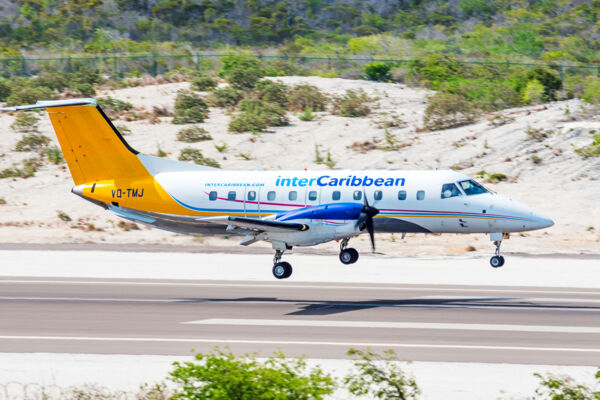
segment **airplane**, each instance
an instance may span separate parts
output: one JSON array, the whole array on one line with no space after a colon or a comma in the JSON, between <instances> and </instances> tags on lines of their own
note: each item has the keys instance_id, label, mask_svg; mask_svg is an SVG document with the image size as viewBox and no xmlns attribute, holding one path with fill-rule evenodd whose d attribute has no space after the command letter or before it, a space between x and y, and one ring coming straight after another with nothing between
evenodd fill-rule
<instances>
[{"instance_id":1,"label":"airplane","mask_svg":"<svg viewBox=\"0 0 600 400\"><path fill-rule=\"evenodd\" d=\"M276 279L290 278L293 266L282 260L283 253L297 246L310 246L335 240L340 242L339 260L344 264L354 264L359 258L358 251L348 246L350 239L364 233L369 235L373 252L375 248L375 232L405 233L487 233L495 246L495 253L490 260L491 267L500 268L505 262L500 250L502 241L511 233L542 229L554 225L553 221L525 205L490 191L467 175L451 170L400 171L396 170L260 171L231 171L141 154L128 144L93 98L39 101L35 104L0 109L6 111L45 109L48 113L74 182L73 193L125 219L172 232L195 235L239 235L244 247L259 241L270 242L275 253L272 272Z\"/></svg>"}]
</instances>

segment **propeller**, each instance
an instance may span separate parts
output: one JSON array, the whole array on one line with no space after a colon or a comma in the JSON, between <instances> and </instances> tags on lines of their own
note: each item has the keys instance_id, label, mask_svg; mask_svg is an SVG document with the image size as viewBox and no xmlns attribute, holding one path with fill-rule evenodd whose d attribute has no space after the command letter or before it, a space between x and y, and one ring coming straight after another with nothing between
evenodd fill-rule
<instances>
[{"instance_id":1,"label":"propeller","mask_svg":"<svg viewBox=\"0 0 600 400\"><path fill-rule=\"evenodd\" d=\"M375 250L375 245L374 228L373 217L379 213L379 210L373 206L369 205L366 193L363 188L363 204L359 218L358 223L361 230L366 228L366 229L369 234L371 242L373 253Z\"/></svg>"}]
</instances>

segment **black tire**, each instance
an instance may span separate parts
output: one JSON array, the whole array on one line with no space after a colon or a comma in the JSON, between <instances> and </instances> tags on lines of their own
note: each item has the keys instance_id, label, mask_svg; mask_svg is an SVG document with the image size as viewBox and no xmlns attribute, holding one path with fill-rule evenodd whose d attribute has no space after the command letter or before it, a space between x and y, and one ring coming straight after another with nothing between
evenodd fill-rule
<instances>
[{"instance_id":1,"label":"black tire","mask_svg":"<svg viewBox=\"0 0 600 400\"><path fill-rule=\"evenodd\" d=\"M359 257L359 254L357 250L353 248L348 248L347 251L351 252L352 256L352 260L351 260L350 264L356 263Z\"/></svg>"},{"instance_id":2,"label":"black tire","mask_svg":"<svg viewBox=\"0 0 600 400\"><path fill-rule=\"evenodd\" d=\"M490 265L494 268L498 268L502 266L503 264L503 258L500 256L494 256L490 258Z\"/></svg>"},{"instance_id":3,"label":"black tire","mask_svg":"<svg viewBox=\"0 0 600 400\"><path fill-rule=\"evenodd\" d=\"M280 279L285 279L291 276L292 272L292 268L290 264L286 262L279 262L275 264L274 265L272 271L273 274L275 278Z\"/></svg>"},{"instance_id":4,"label":"black tire","mask_svg":"<svg viewBox=\"0 0 600 400\"><path fill-rule=\"evenodd\" d=\"M342 263L346 265L352 264L354 262L353 259L354 259L353 254L350 250L351 249L344 249L346 250L342 250L339 255L339 258Z\"/></svg>"}]
</instances>

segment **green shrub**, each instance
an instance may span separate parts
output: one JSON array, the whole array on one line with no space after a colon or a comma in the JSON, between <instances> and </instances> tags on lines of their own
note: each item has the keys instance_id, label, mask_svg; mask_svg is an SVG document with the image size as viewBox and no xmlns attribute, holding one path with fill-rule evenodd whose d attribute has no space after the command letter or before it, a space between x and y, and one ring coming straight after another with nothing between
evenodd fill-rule
<instances>
[{"instance_id":1,"label":"green shrub","mask_svg":"<svg viewBox=\"0 0 600 400\"><path fill-rule=\"evenodd\" d=\"M92 84L85 82L74 83L73 88L77 93L78 95L86 97L95 96L96 92Z\"/></svg>"},{"instance_id":2,"label":"green shrub","mask_svg":"<svg viewBox=\"0 0 600 400\"><path fill-rule=\"evenodd\" d=\"M597 106L600 105L600 79L596 77L591 77L586 80L585 87L583 91L582 99L586 102Z\"/></svg>"},{"instance_id":3,"label":"green shrub","mask_svg":"<svg viewBox=\"0 0 600 400\"><path fill-rule=\"evenodd\" d=\"M495 183L503 181L505 181L509 178L504 174L502 173L494 173L489 175L487 179L487 182L491 183Z\"/></svg>"},{"instance_id":4,"label":"green shrub","mask_svg":"<svg viewBox=\"0 0 600 400\"><path fill-rule=\"evenodd\" d=\"M534 79L527 83L523 90L522 101L526 104L539 104L543 101L544 97L544 92L545 88L538 80Z\"/></svg>"},{"instance_id":5,"label":"green shrub","mask_svg":"<svg viewBox=\"0 0 600 400\"><path fill-rule=\"evenodd\" d=\"M332 103L332 114L347 117L359 117L368 115L371 111L369 104L375 100L368 96L366 92L362 89L352 90L354 89L348 89L344 95L334 97Z\"/></svg>"},{"instance_id":6,"label":"green shrub","mask_svg":"<svg viewBox=\"0 0 600 400\"><path fill-rule=\"evenodd\" d=\"M306 107L304 111L299 117L300 120L305 121L312 121L315 117L312 111L312 108L310 107Z\"/></svg>"},{"instance_id":7,"label":"green shrub","mask_svg":"<svg viewBox=\"0 0 600 400\"><path fill-rule=\"evenodd\" d=\"M515 89L523 96L525 96L525 92L527 88L532 81L537 81L543 88L543 93L540 101L543 102L556 100L556 92L562 88L562 80L558 77L554 71L550 71L543 67L537 67L524 73L517 74L515 80ZM534 83L537 91L539 89L538 85Z\"/></svg>"},{"instance_id":8,"label":"green shrub","mask_svg":"<svg viewBox=\"0 0 600 400\"><path fill-rule=\"evenodd\" d=\"M203 165L216 168L220 167L219 163L213 159L204 157L201 151L197 149L187 147L181 150L180 154L178 158L181 161L191 161L196 164Z\"/></svg>"},{"instance_id":9,"label":"green shrub","mask_svg":"<svg viewBox=\"0 0 600 400\"><path fill-rule=\"evenodd\" d=\"M12 90L10 86L5 79L0 79L0 102L2 102L6 100L10 95Z\"/></svg>"},{"instance_id":10,"label":"green shrub","mask_svg":"<svg viewBox=\"0 0 600 400\"><path fill-rule=\"evenodd\" d=\"M193 90L202 91L207 91L212 90L212 89L217 87L217 82L212 78L208 76L199 76L194 78L193 78L191 82L191 87Z\"/></svg>"},{"instance_id":11,"label":"green shrub","mask_svg":"<svg viewBox=\"0 0 600 400\"><path fill-rule=\"evenodd\" d=\"M259 80L264 77L264 75L261 70L255 69L233 69L227 76L227 80L233 88L240 90L248 90L253 89Z\"/></svg>"},{"instance_id":12,"label":"green shrub","mask_svg":"<svg viewBox=\"0 0 600 400\"><path fill-rule=\"evenodd\" d=\"M263 400L270 399L303 399L322 400L326 396L332 394L336 386L334 379L319 368L309 369L302 358L288 359L281 354L263 361L257 361L255 357L247 354L241 357L235 357L230 350L226 352L216 348L211 354L197 354L192 362L174 363L175 369L170 373L171 379L176 384L176 394L172 398L183 399L204 399L208 400L247 399Z\"/></svg>"},{"instance_id":13,"label":"green shrub","mask_svg":"<svg viewBox=\"0 0 600 400\"><path fill-rule=\"evenodd\" d=\"M2 197L0 197L0 205L6 205L7 203L7 201Z\"/></svg>"},{"instance_id":14,"label":"green shrub","mask_svg":"<svg viewBox=\"0 0 600 400\"><path fill-rule=\"evenodd\" d=\"M557 400L595 400L600 399L600 391L591 388L583 384L577 382L572 378L568 376L559 376L552 374L547 374L543 376L537 372L533 375L541 380L538 387L535 392L536 396L533 398ZM600 385L600 367L595 375L596 386Z\"/></svg>"},{"instance_id":15,"label":"green shrub","mask_svg":"<svg viewBox=\"0 0 600 400\"><path fill-rule=\"evenodd\" d=\"M465 75L466 70L465 66L458 61L455 57L446 55L434 54L430 54L411 61L409 64L409 69L408 78L413 82L419 85L431 88L437 90L442 84L451 80Z\"/></svg>"},{"instance_id":16,"label":"green shrub","mask_svg":"<svg viewBox=\"0 0 600 400\"><path fill-rule=\"evenodd\" d=\"M42 86L50 88L60 92L69 86L69 77L65 74L60 72L56 72L43 72L33 78L29 79L29 86L35 87L38 86Z\"/></svg>"},{"instance_id":17,"label":"green shrub","mask_svg":"<svg viewBox=\"0 0 600 400\"><path fill-rule=\"evenodd\" d=\"M233 107L237 105L239 101L243 98L242 94L238 91L231 87L225 87L221 88L218 88L213 91L207 99L207 101L211 106L216 107Z\"/></svg>"},{"instance_id":18,"label":"green shrub","mask_svg":"<svg viewBox=\"0 0 600 400\"><path fill-rule=\"evenodd\" d=\"M249 131L254 133L263 132L268 126L284 126L289 124L289 120L284 109L277 104L264 102L257 99L243 99L239 105L242 112L235 115L230 122L229 129L232 132L245 132Z\"/></svg>"},{"instance_id":19,"label":"green shrub","mask_svg":"<svg viewBox=\"0 0 600 400\"><path fill-rule=\"evenodd\" d=\"M189 143L193 143L203 141L212 140L212 137L204 128L196 126L192 126L181 130L177 133L177 140L183 142Z\"/></svg>"},{"instance_id":20,"label":"green shrub","mask_svg":"<svg viewBox=\"0 0 600 400\"><path fill-rule=\"evenodd\" d=\"M88 84L92 86L100 84L104 82L104 79L98 70L93 68L89 66L83 65L78 68L75 72L70 75L70 85L73 86L84 83Z\"/></svg>"},{"instance_id":21,"label":"green shrub","mask_svg":"<svg viewBox=\"0 0 600 400\"><path fill-rule=\"evenodd\" d=\"M365 75L368 80L377 81L387 81L391 79L390 71L392 66L391 64L382 62L373 62L368 64L364 67L364 71Z\"/></svg>"},{"instance_id":22,"label":"green shrub","mask_svg":"<svg viewBox=\"0 0 600 400\"><path fill-rule=\"evenodd\" d=\"M593 139L593 141L590 145L580 148L575 149L574 151L578 154L586 158L600 156L600 135L595 135Z\"/></svg>"},{"instance_id":23,"label":"green shrub","mask_svg":"<svg viewBox=\"0 0 600 400\"><path fill-rule=\"evenodd\" d=\"M60 164L64 162L64 157L62 152L61 149L56 146L52 146L48 148L44 151L44 152L49 162L56 165Z\"/></svg>"},{"instance_id":24,"label":"green shrub","mask_svg":"<svg viewBox=\"0 0 600 400\"><path fill-rule=\"evenodd\" d=\"M35 158L30 158L23 161L23 165L22 169L21 178L28 178L34 176L35 174L38 170L43 164L42 160L39 158L33 157Z\"/></svg>"},{"instance_id":25,"label":"green shrub","mask_svg":"<svg viewBox=\"0 0 600 400\"><path fill-rule=\"evenodd\" d=\"M173 124L177 124L196 123L203 122L208 115L208 107L205 101L200 97L192 92L183 90L179 92L176 98L174 117L172 121Z\"/></svg>"},{"instance_id":26,"label":"green shrub","mask_svg":"<svg viewBox=\"0 0 600 400\"><path fill-rule=\"evenodd\" d=\"M368 350L364 351L351 348L346 354L355 357L354 367L359 371L348 374L343 381L348 387L349 392L356 396L364 396L369 395L375 398L390 400L402 400L417 399L420 393L420 390L414 378L408 376L397 364L398 358L393 350L386 350L383 356Z\"/></svg>"},{"instance_id":27,"label":"green shrub","mask_svg":"<svg viewBox=\"0 0 600 400\"><path fill-rule=\"evenodd\" d=\"M6 100L7 106L15 106L22 105L35 104L39 100L51 100L57 98L57 93L52 89L44 86L30 87L24 86L26 87L20 87L18 88L14 87L10 95Z\"/></svg>"},{"instance_id":28,"label":"green shrub","mask_svg":"<svg viewBox=\"0 0 600 400\"><path fill-rule=\"evenodd\" d=\"M97 104L104 112L108 117L112 118L116 118L121 115L125 112L133 110L133 104L119 99L114 98L110 96L103 97L97 98Z\"/></svg>"},{"instance_id":29,"label":"green shrub","mask_svg":"<svg viewBox=\"0 0 600 400\"><path fill-rule=\"evenodd\" d=\"M41 134L31 133L33 134L26 134L19 140L15 146L15 151L23 152L39 150L46 147L51 141L48 137Z\"/></svg>"},{"instance_id":30,"label":"green shrub","mask_svg":"<svg viewBox=\"0 0 600 400\"><path fill-rule=\"evenodd\" d=\"M288 101L288 94L289 88L284 84L280 82L269 80L260 80L256 85L256 91L258 98L267 102L279 104L281 107L285 107Z\"/></svg>"},{"instance_id":31,"label":"green shrub","mask_svg":"<svg viewBox=\"0 0 600 400\"><path fill-rule=\"evenodd\" d=\"M305 76L309 75L309 70L305 68L296 60L275 59L272 59L262 62L262 68L264 72L264 76L274 77L279 76Z\"/></svg>"},{"instance_id":32,"label":"green shrub","mask_svg":"<svg viewBox=\"0 0 600 400\"><path fill-rule=\"evenodd\" d=\"M475 117L475 105L463 96L456 94L439 92L429 97L423 120L424 127L429 130L439 130L451 128L467 124L473 122Z\"/></svg>"},{"instance_id":33,"label":"green shrub","mask_svg":"<svg viewBox=\"0 0 600 400\"><path fill-rule=\"evenodd\" d=\"M0 179L13 178L21 177L23 173L23 171L15 166L11 166L13 167L6 168L0 171Z\"/></svg>"},{"instance_id":34,"label":"green shrub","mask_svg":"<svg viewBox=\"0 0 600 400\"><path fill-rule=\"evenodd\" d=\"M288 108L292 111L303 111L308 107L312 108L313 111L324 111L328 102L328 97L316 87L308 84L301 84L295 86L290 89L288 97Z\"/></svg>"},{"instance_id":35,"label":"green shrub","mask_svg":"<svg viewBox=\"0 0 600 400\"><path fill-rule=\"evenodd\" d=\"M248 56L242 55L232 55L232 56L221 57L222 66L221 70L218 75L223 78L228 78L234 70L260 70L260 61L255 57Z\"/></svg>"},{"instance_id":36,"label":"green shrub","mask_svg":"<svg viewBox=\"0 0 600 400\"><path fill-rule=\"evenodd\" d=\"M21 111L16 114L15 121L9 126L13 131L20 132L33 132L37 131L38 127L39 118L36 112L27 112Z\"/></svg>"}]
</instances>

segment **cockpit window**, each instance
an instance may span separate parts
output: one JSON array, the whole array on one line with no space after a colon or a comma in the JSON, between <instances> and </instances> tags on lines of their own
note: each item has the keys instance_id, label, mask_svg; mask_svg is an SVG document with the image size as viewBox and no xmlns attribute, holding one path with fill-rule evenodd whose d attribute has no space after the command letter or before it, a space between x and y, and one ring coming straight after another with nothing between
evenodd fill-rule
<instances>
[{"instance_id":1,"label":"cockpit window","mask_svg":"<svg viewBox=\"0 0 600 400\"><path fill-rule=\"evenodd\" d=\"M448 184L443 184L441 191L441 198L443 199L458 196L462 195L456 184L452 183L446 183Z\"/></svg>"},{"instance_id":2,"label":"cockpit window","mask_svg":"<svg viewBox=\"0 0 600 400\"><path fill-rule=\"evenodd\" d=\"M475 195L484 193L488 193L488 190L486 189L481 185L473 180L465 180L459 182L460 187L462 188L466 195Z\"/></svg>"}]
</instances>

